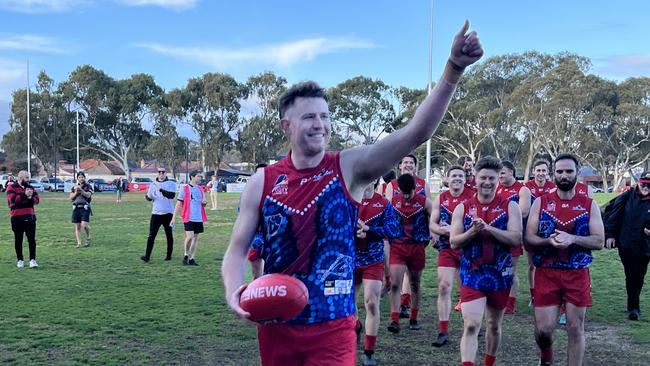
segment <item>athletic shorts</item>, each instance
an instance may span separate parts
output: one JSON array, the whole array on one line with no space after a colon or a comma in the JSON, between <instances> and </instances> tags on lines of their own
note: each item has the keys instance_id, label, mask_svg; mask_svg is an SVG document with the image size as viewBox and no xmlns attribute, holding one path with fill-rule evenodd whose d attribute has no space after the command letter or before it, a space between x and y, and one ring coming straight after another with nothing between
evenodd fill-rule
<instances>
[{"instance_id":1,"label":"athletic shorts","mask_svg":"<svg viewBox=\"0 0 650 366\"><path fill-rule=\"evenodd\" d=\"M578 307L592 307L591 285L589 269L564 269L544 268L536 267L534 274L534 284L535 284L533 301L535 307L558 306L563 302L570 303Z\"/></svg>"},{"instance_id":2,"label":"athletic shorts","mask_svg":"<svg viewBox=\"0 0 650 366\"><path fill-rule=\"evenodd\" d=\"M367 265L363 266L357 266L355 270L354 280L355 284L361 284L363 280L374 280L383 281L384 277L384 260Z\"/></svg>"},{"instance_id":3,"label":"athletic shorts","mask_svg":"<svg viewBox=\"0 0 650 366\"><path fill-rule=\"evenodd\" d=\"M261 362L263 366L328 366L333 365L354 366L356 361L356 349L357 345L355 329L357 323L353 315L347 317L321 323L308 325L295 325L279 323L258 326L258 337Z\"/></svg>"},{"instance_id":4,"label":"athletic shorts","mask_svg":"<svg viewBox=\"0 0 650 366\"><path fill-rule=\"evenodd\" d=\"M71 222L73 223L90 222L91 210L90 208L86 209L82 208L74 208L72 212Z\"/></svg>"},{"instance_id":5,"label":"athletic shorts","mask_svg":"<svg viewBox=\"0 0 650 366\"><path fill-rule=\"evenodd\" d=\"M390 244L390 258L389 263L390 265L399 264L406 265L410 271L422 271L425 267L425 248L426 244L415 243L411 244Z\"/></svg>"},{"instance_id":6,"label":"athletic shorts","mask_svg":"<svg viewBox=\"0 0 650 366\"><path fill-rule=\"evenodd\" d=\"M502 310L506 308L507 303L510 292L510 288L494 291L483 291L477 290L460 284L460 299L462 303L468 302L482 298L486 298L487 305L493 308L498 310Z\"/></svg>"},{"instance_id":7,"label":"athletic shorts","mask_svg":"<svg viewBox=\"0 0 650 366\"><path fill-rule=\"evenodd\" d=\"M184 230L187 231L192 231L196 234L203 233L204 231L204 227L203 222L190 222L192 221L184 223Z\"/></svg>"},{"instance_id":8,"label":"athletic shorts","mask_svg":"<svg viewBox=\"0 0 650 366\"><path fill-rule=\"evenodd\" d=\"M523 245L519 245L515 247L512 247L511 250L511 256L514 257L518 257L523 255L524 251Z\"/></svg>"},{"instance_id":9,"label":"athletic shorts","mask_svg":"<svg viewBox=\"0 0 650 366\"><path fill-rule=\"evenodd\" d=\"M459 269L460 267L460 263L461 249L456 249L446 248L448 249L443 249L438 252L438 267L445 267Z\"/></svg>"}]
</instances>

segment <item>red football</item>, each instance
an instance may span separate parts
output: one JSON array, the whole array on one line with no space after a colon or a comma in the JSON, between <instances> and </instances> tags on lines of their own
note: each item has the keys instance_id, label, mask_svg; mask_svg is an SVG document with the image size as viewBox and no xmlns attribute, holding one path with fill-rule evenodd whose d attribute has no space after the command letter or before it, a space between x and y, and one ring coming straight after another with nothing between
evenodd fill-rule
<instances>
[{"instance_id":1,"label":"red football","mask_svg":"<svg viewBox=\"0 0 650 366\"><path fill-rule=\"evenodd\" d=\"M275 320L288 321L294 318L302 312L308 301L308 291L303 282L298 279L288 275L282 274L269 274L261 277L250 283L242 293L240 299L240 307L251 314L250 319L257 322L261 322Z\"/></svg>"}]
</instances>

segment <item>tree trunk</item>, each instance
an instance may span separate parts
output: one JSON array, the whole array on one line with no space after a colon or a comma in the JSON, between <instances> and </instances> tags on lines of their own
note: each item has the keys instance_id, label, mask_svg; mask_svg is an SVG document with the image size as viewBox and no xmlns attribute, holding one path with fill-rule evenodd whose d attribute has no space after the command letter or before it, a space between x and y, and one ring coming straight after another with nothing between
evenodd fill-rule
<instances>
[{"instance_id":1,"label":"tree trunk","mask_svg":"<svg viewBox=\"0 0 650 366\"><path fill-rule=\"evenodd\" d=\"M529 136L529 147L527 155L525 168L524 175L524 182L528 182L530 175L531 170L534 156L535 152L534 140L532 136Z\"/></svg>"}]
</instances>

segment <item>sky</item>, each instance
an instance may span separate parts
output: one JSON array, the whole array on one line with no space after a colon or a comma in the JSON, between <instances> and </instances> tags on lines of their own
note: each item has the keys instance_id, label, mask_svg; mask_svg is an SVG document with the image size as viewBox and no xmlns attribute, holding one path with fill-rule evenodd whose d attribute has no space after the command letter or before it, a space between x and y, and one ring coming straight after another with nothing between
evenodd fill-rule
<instances>
[{"instance_id":1,"label":"sky","mask_svg":"<svg viewBox=\"0 0 650 366\"><path fill-rule=\"evenodd\" d=\"M361 75L380 79L391 85L423 88L427 85L429 68L429 29L432 4L430 0L362 0L352 1L334 0L321 2L281 0L272 1L172 0L0 0L0 136L8 131L11 92L27 84L27 60L31 86L40 70L44 70L57 82L64 81L77 66L88 64L104 71L115 79L124 79L135 73L149 73L166 90L185 86L188 79L209 72L229 73L242 83L251 76L270 70L287 78L290 83L311 79L326 87L332 87L349 78ZM438 0L433 2L433 79L437 79L447 58L452 37L467 18L478 33L487 56L534 50L547 53L568 51L592 58L592 73L617 81L636 76L650 76L650 29L647 25L650 3L644 0L630 1L520 1Z\"/></svg>"}]
</instances>

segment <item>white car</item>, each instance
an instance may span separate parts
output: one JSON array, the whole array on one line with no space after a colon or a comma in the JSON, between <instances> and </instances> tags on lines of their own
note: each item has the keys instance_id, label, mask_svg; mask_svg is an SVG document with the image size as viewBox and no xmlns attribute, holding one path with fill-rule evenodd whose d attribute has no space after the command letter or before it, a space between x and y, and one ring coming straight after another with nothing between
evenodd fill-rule
<instances>
[{"instance_id":1,"label":"white car","mask_svg":"<svg viewBox=\"0 0 650 366\"><path fill-rule=\"evenodd\" d=\"M45 191L45 187L39 181L34 179L30 179L29 182L30 185L38 192L43 192Z\"/></svg>"}]
</instances>

